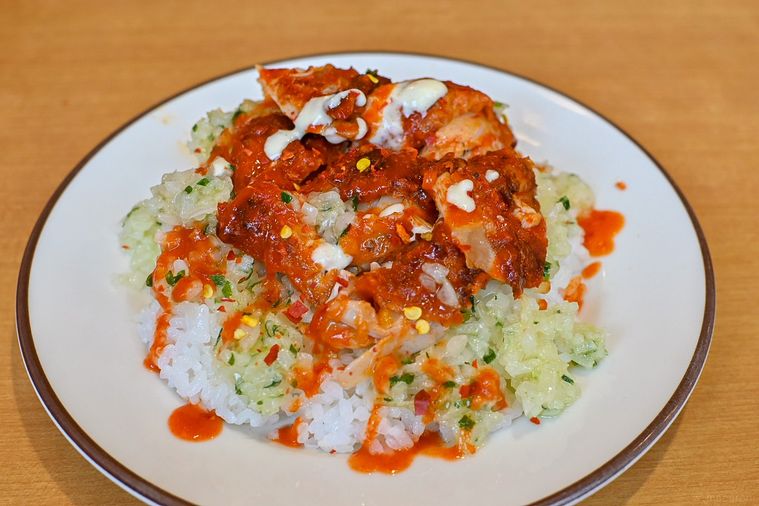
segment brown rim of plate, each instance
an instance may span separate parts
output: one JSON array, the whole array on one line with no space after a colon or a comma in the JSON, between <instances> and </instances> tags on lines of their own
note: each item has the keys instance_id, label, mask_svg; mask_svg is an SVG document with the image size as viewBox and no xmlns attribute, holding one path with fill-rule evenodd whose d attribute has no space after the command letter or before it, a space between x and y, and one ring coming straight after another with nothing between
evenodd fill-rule
<instances>
[{"instance_id":1,"label":"brown rim of plate","mask_svg":"<svg viewBox=\"0 0 759 506\"><path fill-rule=\"evenodd\" d=\"M600 489L636 462L664 433L681 411L694 388L704 367L714 328L716 299L713 267L705 237L693 210L676 183L656 159L639 143L619 126L591 107L551 87L527 77L492 66L468 60L422 53L374 50L331 53L320 53L270 61L263 65L278 64L292 59L365 54L433 58L464 63L489 69L532 83L574 101L592 112L638 147L662 173L676 193L689 216L699 241L705 273L705 307L699 339L685 374L672 396L652 422L632 441L614 457L588 475L549 496L532 503L536 506L575 503ZM25 366L37 394L54 423L69 441L97 468L125 490L146 500L160 504L182 505L193 504L160 488L121 464L90 438L67 411L56 395L44 372L35 349L28 309L28 286L34 254L41 232L51 211L72 180L94 155L115 137L132 124L172 99L217 80L250 70L255 66L247 66L204 81L170 96L132 118L104 139L81 160L64 179L47 202L32 231L22 258L17 286L16 307L16 321L19 344Z\"/></svg>"}]
</instances>

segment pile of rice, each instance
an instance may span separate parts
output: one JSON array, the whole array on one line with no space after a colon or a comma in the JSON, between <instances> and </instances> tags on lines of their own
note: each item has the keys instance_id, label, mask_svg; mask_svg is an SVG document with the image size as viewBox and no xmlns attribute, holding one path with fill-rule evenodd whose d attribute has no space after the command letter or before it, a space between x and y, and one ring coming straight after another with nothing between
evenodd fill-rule
<instances>
[{"instance_id":1,"label":"pile of rice","mask_svg":"<svg viewBox=\"0 0 759 506\"><path fill-rule=\"evenodd\" d=\"M381 421L371 452L411 447L426 428L421 416L414 414L414 395L435 383L422 372L422 361L434 357L454 370L456 385L468 384L478 373L474 360L484 361L506 379L508 408L503 411L476 410L452 388L450 399L435 426L445 441L452 444L460 436L462 416L474 422L468 438L476 445L482 445L488 434L511 423L516 417L548 417L558 415L578 398L580 389L571 372L575 366L591 368L606 355L603 330L577 320L578 304L564 301L563 290L588 262L588 254L583 245L583 229L576 222L577 215L590 209L595 201L591 190L578 176L544 169L536 171L539 203L547 223L548 244L546 277L550 277L552 289L547 295L530 288L516 301L509 286L492 281L474 297L474 308L466 312L464 323L446 330L443 338L435 342L420 339L408 344L412 359L404 363L389 391L381 400ZM279 313L267 313L243 340L228 348L219 338L227 313L217 312L218 301L209 300L204 303L181 302L173 308L166 346L158 361L160 377L184 399L213 410L228 423L247 425L269 433L299 416L298 441L303 445L329 452L353 453L361 446L376 394L370 379L346 390L329 375L312 398L285 380L294 365L309 367L315 358L304 351L304 337L295 324ZM221 158L212 162L213 172L202 176L191 170L165 174L160 184L151 189L152 196L136 205L124 220L121 241L131 254L131 266L126 281L138 290L148 290L144 280L153 271L163 235L176 226L204 226L208 234L215 234L217 203L229 200L232 189L231 172ZM311 193L299 210L326 241L334 243L353 218L351 202L342 202L337 192ZM243 308L258 297L264 267L236 249L243 262L227 261L230 296ZM194 126L190 146L204 162L218 136L235 115L215 110ZM138 317L139 334L147 349L152 343L159 306L155 299ZM343 352L333 362L333 370L351 362L359 353ZM264 365L263 359L275 343L281 348L272 366ZM537 299L548 300L548 308L540 310ZM293 301L299 294L291 287ZM187 266L175 265L176 272ZM250 107L247 101L239 110Z\"/></svg>"}]
</instances>

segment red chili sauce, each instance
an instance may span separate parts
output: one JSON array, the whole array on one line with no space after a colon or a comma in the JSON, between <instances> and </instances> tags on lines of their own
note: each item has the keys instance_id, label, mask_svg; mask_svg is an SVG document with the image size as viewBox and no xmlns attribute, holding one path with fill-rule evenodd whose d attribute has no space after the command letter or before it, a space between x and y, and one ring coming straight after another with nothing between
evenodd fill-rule
<instances>
[{"instance_id":1,"label":"red chili sauce","mask_svg":"<svg viewBox=\"0 0 759 506\"><path fill-rule=\"evenodd\" d=\"M593 209L588 213L577 218L578 222L585 232L584 245L592 256L601 256L610 254L614 249L614 238L616 234L620 232L624 225L625 221L624 216L620 213L615 211L597 210Z\"/></svg>"},{"instance_id":2,"label":"red chili sauce","mask_svg":"<svg viewBox=\"0 0 759 506\"><path fill-rule=\"evenodd\" d=\"M296 448L303 446L298 441L298 428L303 423L299 416L292 425L280 428L277 432L277 438L273 440L285 446Z\"/></svg>"},{"instance_id":3,"label":"red chili sauce","mask_svg":"<svg viewBox=\"0 0 759 506\"><path fill-rule=\"evenodd\" d=\"M206 441L217 437L221 432L223 428L223 420L212 411L208 411L201 407L195 404L187 404L174 410L170 416L168 422L169 427L173 435L184 440L196 442Z\"/></svg>"}]
</instances>

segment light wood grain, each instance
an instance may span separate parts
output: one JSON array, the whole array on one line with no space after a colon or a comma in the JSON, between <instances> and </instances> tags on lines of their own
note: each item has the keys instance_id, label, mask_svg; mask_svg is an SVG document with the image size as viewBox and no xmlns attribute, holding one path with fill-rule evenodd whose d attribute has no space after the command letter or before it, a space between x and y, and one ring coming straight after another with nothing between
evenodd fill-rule
<instances>
[{"instance_id":1,"label":"light wood grain","mask_svg":"<svg viewBox=\"0 0 759 506\"><path fill-rule=\"evenodd\" d=\"M46 415L26 377L16 342L13 310L16 278L23 247L39 211L62 178L94 145L129 118L168 95L212 76L261 61L308 53L364 49L382 49L426 52L470 59L511 70L549 84L600 110L646 146L674 177L698 214L708 239L717 271L718 319L710 356L698 387L677 422L645 457L618 479L589 500L587 504L759 504L759 371L759 320L757 316L759 253L759 7L756 2L515 2L381 1L370 7L330 1L216 2L26 2L5 0L0 6L0 140L3 156L0 190L0 288L4 310L0 319L4 345L0 349L0 503L57 504L132 504L136 501L99 474L61 436ZM668 261L678 262L674 251Z\"/></svg>"}]
</instances>

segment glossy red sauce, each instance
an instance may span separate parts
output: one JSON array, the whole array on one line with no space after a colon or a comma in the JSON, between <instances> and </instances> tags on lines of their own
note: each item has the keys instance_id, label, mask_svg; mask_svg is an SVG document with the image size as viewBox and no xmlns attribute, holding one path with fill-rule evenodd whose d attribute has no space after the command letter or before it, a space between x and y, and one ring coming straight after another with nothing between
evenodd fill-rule
<instances>
[{"instance_id":1,"label":"glossy red sauce","mask_svg":"<svg viewBox=\"0 0 759 506\"><path fill-rule=\"evenodd\" d=\"M324 377L332 372L332 369L325 357L315 363L312 368L304 368L296 365L293 369L297 388L303 390L307 397L311 397L315 395L319 392L320 385Z\"/></svg>"},{"instance_id":2,"label":"glossy red sauce","mask_svg":"<svg viewBox=\"0 0 759 506\"><path fill-rule=\"evenodd\" d=\"M475 451L474 445L464 444L447 447L438 433L425 432L412 448L385 454L371 454L368 450L368 445L364 444L359 450L351 455L348 460L349 465L353 470L364 473L372 473L376 472L388 474L396 474L410 467L417 455L424 455L449 460L460 459Z\"/></svg>"},{"instance_id":3,"label":"glossy red sauce","mask_svg":"<svg viewBox=\"0 0 759 506\"><path fill-rule=\"evenodd\" d=\"M161 311L158 316L156 322L156 328L154 334L154 339L148 354L143 363L149 369L155 372L161 371L156 363L167 343L168 330L172 313L172 305L169 299L163 291L163 288L155 288L154 294L161 308Z\"/></svg>"},{"instance_id":4,"label":"glossy red sauce","mask_svg":"<svg viewBox=\"0 0 759 506\"><path fill-rule=\"evenodd\" d=\"M401 361L393 354L381 357L375 361L373 369L373 381L377 392L383 394L390 390L390 379L401 366Z\"/></svg>"},{"instance_id":5,"label":"glossy red sauce","mask_svg":"<svg viewBox=\"0 0 759 506\"><path fill-rule=\"evenodd\" d=\"M277 438L273 440L285 446L296 448L303 446L298 441L298 428L303 422L299 416L292 425L280 428L277 432Z\"/></svg>"},{"instance_id":6,"label":"glossy red sauce","mask_svg":"<svg viewBox=\"0 0 759 506\"><path fill-rule=\"evenodd\" d=\"M189 268L185 275L177 284L181 283L186 279L197 279L202 284L211 283L210 276L214 274L225 274L225 265L220 252L220 246L214 238L206 235L201 229L176 227L165 235L162 251L156 262L156 267L153 274L153 283L155 287L164 283L167 273L171 272L175 261L180 259L185 261ZM172 271L173 275L179 274Z\"/></svg>"},{"instance_id":7,"label":"glossy red sauce","mask_svg":"<svg viewBox=\"0 0 759 506\"><path fill-rule=\"evenodd\" d=\"M582 309L586 290L586 286L583 280L582 276L574 276L566 288L564 294L564 299L569 302L574 302L578 304L579 309Z\"/></svg>"},{"instance_id":8,"label":"glossy red sauce","mask_svg":"<svg viewBox=\"0 0 759 506\"><path fill-rule=\"evenodd\" d=\"M479 410L487 404L492 404L492 410L499 411L504 409L509 406L500 387L500 377L494 369L490 368L483 368L469 386L469 393L468 397L471 397L471 405L474 410Z\"/></svg>"},{"instance_id":9,"label":"glossy red sauce","mask_svg":"<svg viewBox=\"0 0 759 506\"><path fill-rule=\"evenodd\" d=\"M585 279L589 279L597 275L601 268L601 262L596 261L590 264L583 269L582 275Z\"/></svg>"},{"instance_id":10,"label":"glossy red sauce","mask_svg":"<svg viewBox=\"0 0 759 506\"><path fill-rule=\"evenodd\" d=\"M212 411L208 411L201 407L195 404L187 404L174 410L170 416L168 422L169 427L172 433L178 438L189 441L198 442L209 440L218 436L221 432L223 428L223 420Z\"/></svg>"},{"instance_id":11,"label":"glossy red sauce","mask_svg":"<svg viewBox=\"0 0 759 506\"><path fill-rule=\"evenodd\" d=\"M235 312L227 317L222 326L222 331L221 336L223 343L229 343L234 341L234 334L236 330L240 327L242 318L244 316L244 312Z\"/></svg>"},{"instance_id":12,"label":"glossy red sauce","mask_svg":"<svg viewBox=\"0 0 759 506\"><path fill-rule=\"evenodd\" d=\"M592 256L601 256L610 254L614 249L614 237L620 232L624 225L625 221L624 217L621 213L614 211L596 210L594 209L589 213L578 217L578 223L585 231L584 245Z\"/></svg>"}]
</instances>

